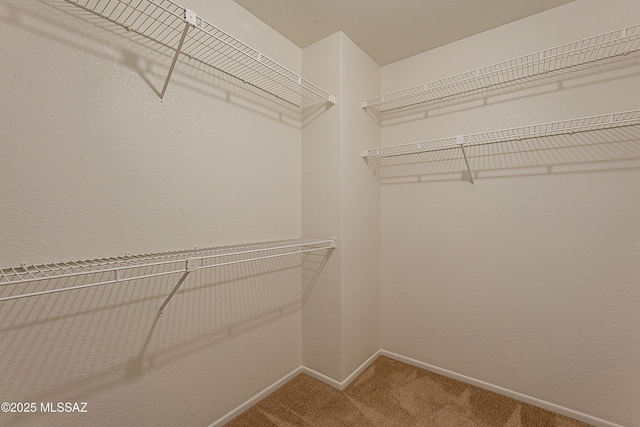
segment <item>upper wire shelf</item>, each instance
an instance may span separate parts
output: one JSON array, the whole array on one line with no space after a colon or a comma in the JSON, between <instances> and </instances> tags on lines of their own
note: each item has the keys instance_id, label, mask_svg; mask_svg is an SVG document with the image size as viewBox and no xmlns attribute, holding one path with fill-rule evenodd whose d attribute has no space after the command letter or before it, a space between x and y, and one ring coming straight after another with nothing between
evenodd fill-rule
<instances>
[{"instance_id":1,"label":"upper wire shelf","mask_svg":"<svg viewBox=\"0 0 640 427\"><path fill-rule=\"evenodd\" d=\"M365 100L361 102L362 107L373 113L380 119L405 111L420 107L428 107L445 100L491 88L497 89L519 81L526 81L555 74L572 67L583 66L640 50L640 24L638 24L559 46L437 80Z\"/></svg>"},{"instance_id":2,"label":"upper wire shelf","mask_svg":"<svg viewBox=\"0 0 640 427\"><path fill-rule=\"evenodd\" d=\"M16 299L118 283L130 282L136 280L178 274L184 275L162 308L189 273L204 269L293 255L336 248L336 239L298 239L196 249L165 252L150 254L31 265L23 264L22 266L0 269L0 302ZM45 288L41 289L36 285L46 281Z\"/></svg>"},{"instance_id":3,"label":"upper wire shelf","mask_svg":"<svg viewBox=\"0 0 640 427\"><path fill-rule=\"evenodd\" d=\"M145 37L175 52L174 59L159 98L163 98L179 54L229 75L252 87L257 88L296 108L301 112L318 105L335 102L335 96L330 94L201 18L192 11L169 0L64 0L101 17L130 31Z\"/></svg>"},{"instance_id":4,"label":"upper wire shelf","mask_svg":"<svg viewBox=\"0 0 640 427\"><path fill-rule=\"evenodd\" d=\"M466 153L465 148L481 145L513 142L536 138L549 138L560 137L564 138L563 144L567 143L566 139L577 138L586 132L604 131L611 129L640 125L640 110L631 110L620 112L526 126L436 139L362 150L362 158L380 160L386 158L446 150L460 149L462 152L471 183L473 184L473 177Z\"/></svg>"}]
</instances>

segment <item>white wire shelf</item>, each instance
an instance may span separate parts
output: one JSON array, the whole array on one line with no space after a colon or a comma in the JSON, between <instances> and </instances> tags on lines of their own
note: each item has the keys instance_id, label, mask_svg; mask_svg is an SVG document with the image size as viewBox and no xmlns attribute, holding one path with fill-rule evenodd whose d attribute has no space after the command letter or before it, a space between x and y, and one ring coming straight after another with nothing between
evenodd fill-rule
<instances>
[{"instance_id":1,"label":"white wire shelf","mask_svg":"<svg viewBox=\"0 0 640 427\"><path fill-rule=\"evenodd\" d=\"M447 150L461 150L472 184L473 180L466 153L465 148L481 145L513 142L537 138L564 137L563 145L567 143L566 138L577 137L587 132L603 131L611 129L635 126L640 126L640 110L626 111L554 122L526 126L436 139L362 150L361 156L366 159L380 160L386 158Z\"/></svg>"},{"instance_id":2,"label":"white wire shelf","mask_svg":"<svg viewBox=\"0 0 640 427\"><path fill-rule=\"evenodd\" d=\"M497 89L521 81L528 81L557 74L561 72L584 67L640 50L640 24L638 24L534 53L408 88L362 101L362 107L375 114L379 119L420 107L428 107L448 99L489 89Z\"/></svg>"},{"instance_id":3,"label":"white wire shelf","mask_svg":"<svg viewBox=\"0 0 640 427\"><path fill-rule=\"evenodd\" d=\"M213 68L233 77L252 87L257 88L297 108L301 112L320 104L335 103L335 96L330 94L201 18L192 11L169 0L64 0L70 3L174 51L175 55L160 96L164 97L175 64L179 55Z\"/></svg>"},{"instance_id":4,"label":"white wire shelf","mask_svg":"<svg viewBox=\"0 0 640 427\"><path fill-rule=\"evenodd\" d=\"M293 255L336 248L336 239L297 239L195 249L129 256L95 259L67 262L61 262L5 268L0 270L0 302L4 301L126 282L169 275L183 274L182 278L163 306L163 307L189 273L204 269ZM47 283L46 289L31 289L30 286L43 282Z\"/></svg>"}]
</instances>

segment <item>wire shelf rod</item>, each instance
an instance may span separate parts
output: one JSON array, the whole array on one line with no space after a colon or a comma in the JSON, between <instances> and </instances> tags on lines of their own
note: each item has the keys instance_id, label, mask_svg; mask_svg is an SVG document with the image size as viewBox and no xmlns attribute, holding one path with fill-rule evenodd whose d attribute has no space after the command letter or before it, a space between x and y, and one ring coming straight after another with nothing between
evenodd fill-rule
<instances>
[{"instance_id":1,"label":"wire shelf rod","mask_svg":"<svg viewBox=\"0 0 640 427\"><path fill-rule=\"evenodd\" d=\"M263 255L251 258L231 261L217 263L209 265L200 266L198 269L205 269L224 266L232 265L247 262L275 258L285 256L311 252L316 251L329 249L332 247L320 247L322 248L303 249L293 252L289 252L280 254L268 255Z\"/></svg>"},{"instance_id":2,"label":"wire shelf rod","mask_svg":"<svg viewBox=\"0 0 640 427\"><path fill-rule=\"evenodd\" d=\"M262 255L253 258L222 262L211 265L199 266L195 268L195 271L203 269L226 266L255 261L269 259L286 256L312 252L314 251L330 249L332 247L324 247L320 248L306 249L304 250L300 249L297 251L271 255ZM190 272L189 265L183 275L167 297L159 309L160 314L163 310L182 284ZM261 253L263 250L259 250ZM254 250L249 252L255 252Z\"/></svg>"},{"instance_id":3,"label":"wire shelf rod","mask_svg":"<svg viewBox=\"0 0 640 427\"><path fill-rule=\"evenodd\" d=\"M540 75L630 53L640 49L640 25L635 25L522 56L437 80L368 99L362 102L363 108L369 108L381 114L462 94Z\"/></svg>"},{"instance_id":4,"label":"wire shelf rod","mask_svg":"<svg viewBox=\"0 0 640 427\"><path fill-rule=\"evenodd\" d=\"M8 296L0 298L0 302L36 296L51 294L75 290L84 289L92 287L101 286L112 284L125 282L140 279L145 279L175 274L183 273L183 270L175 270L177 271L162 272L127 278L122 278L118 280L115 279L72 286L28 293ZM43 278L42 280L47 280Z\"/></svg>"},{"instance_id":5,"label":"wire shelf rod","mask_svg":"<svg viewBox=\"0 0 640 427\"><path fill-rule=\"evenodd\" d=\"M330 96L328 96L317 86L303 79L274 61L264 56L255 50L258 58L255 58L244 51L219 38L210 31L202 27L195 27L214 38L215 38L229 47L242 55L244 55L266 67L271 71L288 80L293 84L292 88L297 89L297 88L311 90L318 96L324 98L328 101L330 101ZM312 89L302 86L303 80L309 87L310 85ZM277 65L278 69L274 66L271 65L267 62L271 62ZM242 43L231 36L236 43ZM217 32L221 30L216 28Z\"/></svg>"},{"instance_id":6,"label":"wire shelf rod","mask_svg":"<svg viewBox=\"0 0 640 427\"><path fill-rule=\"evenodd\" d=\"M140 0L136 2L123 0L63 0L69 3L159 44L164 47L204 64L262 90L303 110L307 104L335 103L335 97L230 35L198 16L187 16L190 11L170 0ZM183 25L188 25L193 28L181 47L177 46L185 30Z\"/></svg>"},{"instance_id":7,"label":"wire shelf rod","mask_svg":"<svg viewBox=\"0 0 640 427\"><path fill-rule=\"evenodd\" d=\"M69 266L69 263L54 263L19 267L20 272L14 267L1 270L4 279L0 282L0 286L34 282L43 280L76 277L91 274L103 274L115 271L123 272L132 269L154 267L183 262L190 258L196 258L201 260L224 257L244 255L261 251L268 251L288 249L298 247L316 245L332 245L332 240L302 240L296 243L270 244L269 242L256 244L261 248L246 250L235 250L231 252L219 252L241 247L245 247L249 245L238 245L223 247L215 247L144 255L122 258L110 258L72 262L77 266ZM33 276L33 270L40 272L44 277ZM12 270L12 274L6 276L6 270ZM24 274L30 274L32 278L24 278ZM128 265L116 265L128 262ZM162 259L162 258L174 257L170 259ZM43 270L45 266L50 267Z\"/></svg>"},{"instance_id":8,"label":"wire shelf rod","mask_svg":"<svg viewBox=\"0 0 640 427\"><path fill-rule=\"evenodd\" d=\"M44 273L45 270L40 270L39 266L28 266L30 268L39 270L43 276L41 277L33 275L32 270L28 270L18 273L13 267L14 275L20 278L17 280L11 280L5 283L0 283L0 286L28 283L51 279L69 278L88 275L91 274L103 274L116 271L120 272L131 269L149 267L155 267L179 262L183 261L180 259L171 260L154 262L149 262L142 264L128 265L119 267L105 268L94 270L88 270L74 271L74 268L78 269L82 267L62 267L57 264L52 264L57 267L48 270ZM32 276L32 278L25 278L20 275L28 274ZM61 271L65 273L55 274L47 274L47 273L56 272ZM90 268L88 265L84 268ZM70 270L72 272L65 272Z\"/></svg>"},{"instance_id":9,"label":"wire shelf rod","mask_svg":"<svg viewBox=\"0 0 640 427\"><path fill-rule=\"evenodd\" d=\"M526 126L473 134L401 144L385 147L362 150L362 157L383 158L415 154L426 152L456 149L462 146L467 147L543 137L565 135L576 133L610 129L620 127L640 125L640 109L627 111L547 123ZM463 143L459 142L462 137Z\"/></svg>"},{"instance_id":10,"label":"wire shelf rod","mask_svg":"<svg viewBox=\"0 0 640 427\"><path fill-rule=\"evenodd\" d=\"M474 70L461 73L451 77L420 85L405 89L380 97L380 102L385 102L398 101L410 97L419 95L422 92L426 92L430 90L443 89L457 85L463 85L480 77L486 78L499 74L504 74L517 69L523 69L540 63L541 61L548 62L559 57L568 57L572 54L582 51L592 51L603 45L611 45L613 40L608 40L594 45L590 45L544 57L544 53L558 48L553 48L527 55L507 61L487 66ZM576 65L595 61L596 60L629 53L629 49L621 51L605 54L603 58L592 58L580 60ZM488 79L488 83L483 86L486 87L501 83L500 81L494 82ZM519 62L520 59L534 57L534 59L523 62ZM504 67L500 66L516 61L516 64ZM544 69L540 72L545 73L551 71L550 69ZM494 71L487 72L483 72L484 69L494 69ZM468 90L480 89L483 87L473 87ZM638 39L637 35L632 39ZM625 36L625 38L631 38L631 36ZM519 77L512 77L515 80ZM460 76L460 80L455 78ZM579 43L578 41L571 44ZM538 74L539 72L531 74Z\"/></svg>"},{"instance_id":11,"label":"wire shelf rod","mask_svg":"<svg viewBox=\"0 0 640 427\"><path fill-rule=\"evenodd\" d=\"M195 56L183 53L188 58L239 80L245 84L261 90L263 90L279 99L299 108L303 108L303 103L296 100L290 100L288 88L284 87L277 83L273 82L269 84L262 81L253 83L243 76L244 64L237 62L237 69L228 69L229 65L233 59L231 57L227 62L220 65L213 65L212 62L205 59L200 59ZM302 93L294 92L299 94L301 98L304 98L313 103L317 102L314 98L307 96Z\"/></svg>"},{"instance_id":12,"label":"wire shelf rod","mask_svg":"<svg viewBox=\"0 0 640 427\"><path fill-rule=\"evenodd\" d=\"M210 31L200 27L195 27L221 43L226 45L228 49L213 48L204 40L194 38L190 41L194 44L199 42L202 47L194 52L185 49L184 55L199 62L212 67L235 77L247 84L263 89L279 98L299 106L297 102L292 101L282 94L290 90L300 96L312 101L315 99L305 95L304 92L309 91L326 101L333 103L331 95L326 94L322 89L287 70L287 73L279 70L265 62L267 58L256 52L257 58L221 39ZM257 62L288 81L289 86L282 83L269 76L236 58L231 55L235 52ZM215 66L211 64L219 53L223 55L231 61L235 62L238 68L234 68L226 72L224 67L229 67L228 63L221 66ZM246 74L251 71L261 76L268 82L260 82L252 84ZM200 58L202 50L210 50L210 53Z\"/></svg>"},{"instance_id":13,"label":"wire shelf rod","mask_svg":"<svg viewBox=\"0 0 640 427\"><path fill-rule=\"evenodd\" d=\"M169 275L199 270L261 260L331 249L336 248L335 239L323 240L286 241L279 245L275 242L268 242L249 245L239 245L190 250L148 255L142 255L142 261L131 265L58 274L51 272L56 271L65 271L69 268L89 268L96 264L83 265L82 261L71 263L80 265L65 268L59 265L69 263L52 263L39 266L13 267L0 270L2 281L1 286L27 284L33 282L92 275L113 274L113 278L104 280L59 288L19 294L0 297L0 302L16 299L68 291ZM161 266L174 263L174 270L125 276L120 274L127 270ZM215 262L211 264L207 263L203 265L202 261L225 257L233 257L257 253L257 256L236 260ZM160 261L146 262L146 260L167 256L175 256L176 253L181 254L179 258ZM100 266L114 262L117 258L97 260ZM263 254L263 252L271 252L281 250L290 251L274 254ZM56 270L42 268L53 264ZM189 267L189 261L196 263L197 267ZM248 247L253 249L241 250L235 250L235 248ZM33 274L34 270L44 276L38 277ZM212 251L220 251L215 254L205 254ZM33 277L27 278L27 274Z\"/></svg>"}]
</instances>

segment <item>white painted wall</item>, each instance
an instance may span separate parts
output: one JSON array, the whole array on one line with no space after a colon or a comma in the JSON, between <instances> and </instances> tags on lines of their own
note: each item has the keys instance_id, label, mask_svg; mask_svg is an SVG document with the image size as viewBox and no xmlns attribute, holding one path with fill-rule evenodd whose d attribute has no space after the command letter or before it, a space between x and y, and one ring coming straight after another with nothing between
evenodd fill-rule
<instances>
[{"instance_id":1,"label":"white painted wall","mask_svg":"<svg viewBox=\"0 0 640 427\"><path fill-rule=\"evenodd\" d=\"M361 107L360 100L368 93L375 92L380 86L380 67L345 35L341 32L341 107L340 160L341 182L340 194L341 212L342 334L342 380L347 377L380 348L380 188L377 182L371 179L371 172L359 155L362 149L378 146L380 133L378 125Z\"/></svg>"},{"instance_id":2,"label":"white painted wall","mask_svg":"<svg viewBox=\"0 0 640 427\"><path fill-rule=\"evenodd\" d=\"M363 52L343 33L339 32L303 49L303 72L305 77L338 94L338 103L303 126L303 164L302 168L303 196L303 235L309 237L319 234L338 238L338 246L325 266L321 277L305 294L303 313L303 365L341 383L379 349L380 285L379 261L380 253L380 204L379 185L371 178L369 169L360 159L360 150L379 142L379 127L360 107L360 97L365 93L378 90L380 82L380 67ZM311 271L318 260L311 260Z\"/></svg>"},{"instance_id":3,"label":"white painted wall","mask_svg":"<svg viewBox=\"0 0 640 427\"><path fill-rule=\"evenodd\" d=\"M256 50L297 74L301 74L301 65L302 50L283 36L233 1L183 0L179 4L196 12L206 20Z\"/></svg>"},{"instance_id":4,"label":"white painted wall","mask_svg":"<svg viewBox=\"0 0 640 427\"><path fill-rule=\"evenodd\" d=\"M149 49L96 20L79 18L73 7L54 0L27 2L8 0L0 4L0 89L0 266L77 259L291 237L337 237L339 245L315 278L323 257L271 262L191 277L153 328L156 310L175 282L164 279L144 284L117 286L4 303L0 315L0 397L7 401L88 401L89 414L6 416L0 421L25 425L205 425L218 419L302 364L340 382L379 348L623 425L639 425L640 346L637 289L639 241L637 186L639 182L637 141L576 152L548 152L542 159L524 154L496 157L480 150L470 153L479 175L475 189L462 179L460 158L420 178L428 182L379 185L358 153L364 148L637 108L640 65L618 66L603 72L478 99L378 127L359 107L359 99L398 89L639 22L640 10L637 1L582 0L380 69L340 32L301 51L231 1L188 0L183 3L215 24L338 96L338 104L297 124L289 114L201 69L179 62L162 108L157 99L170 59L164 52Z\"/></svg>"},{"instance_id":5,"label":"white painted wall","mask_svg":"<svg viewBox=\"0 0 640 427\"><path fill-rule=\"evenodd\" d=\"M0 4L0 233L0 266L112 256L255 241L300 237L301 231L301 126L287 114L203 70L179 61L162 108L155 92L161 88L171 57L122 36L123 30L78 13L78 9L64 2L47 0L26 2L9 0ZM154 330L153 322L157 309L176 281L165 279L7 302L0 308L0 394L2 401L31 402L88 401L88 414L0 416L0 424L41 425L208 425L302 364L300 265L293 259L274 261L194 275L170 303ZM298 72L302 51L229 0L184 2L199 14Z\"/></svg>"},{"instance_id":6,"label":"white painted wall","mask_svg":"<svg viewBox=\"0 0 640 427\"><path fill-rule=\"evenodd\" d=\"M302 185L304 189L302 196L302 237L322 235L338 239L338 247L327 261L320 276L314 282L315 272L324 259L318 256L309 257L303 264L303 365L331 378L338 380L341 376L341 267L342 259L340 191L341 187L340 152L340 126L342 102L339 94L341 86L340 79L341 58L340 53L340 34L336 33L303 49L302 68L304 77L337 96L337 104L308 121L302 130Z\"/></svg>"},{"instance_id":7,"label":"white painted wall","mask_svg":"<svg viewBox=\"0 0 640 427\"><path fill-rule=\"evenodd\" d=\"M471 151L471 164L478 174L475 189L463 177L464 165L458 152L453 160L395 170L396 176L406 172L401 184L382 183L382 348L432 365L625 426L640 425L640 319L637 314L640 292L638 287L640 243L638 187L640 183L639 140L626 143L596 145L581 149L498 155L505 145ZM384 123L381 129L381 146L639 108L640 68L637 59L600 72L535 85L450 106ZM581 0L382 68L382 94L640 22L640 4L635 0L610 2L595 0Z\"/></svg>"}]
</instances>

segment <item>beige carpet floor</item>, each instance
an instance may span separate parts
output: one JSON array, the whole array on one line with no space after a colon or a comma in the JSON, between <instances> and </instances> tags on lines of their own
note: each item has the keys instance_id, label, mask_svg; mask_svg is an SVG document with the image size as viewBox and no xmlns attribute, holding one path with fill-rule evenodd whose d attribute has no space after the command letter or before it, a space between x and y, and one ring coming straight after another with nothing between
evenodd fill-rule
<instances>
[{"instance_id":1,"label":"beige carpet floor","mask_svg":"<svg viewBox=\"0 0 640 427\"><path fill-rule=\"evenodd\" d=\"M276 427L328 427L341 426L372 427L376 426L393 427L427 426L442 427L589 427L586 424L492 392L402 363L386 357L379 357L355 380L342 392L304 374L300 374L270 395L225 425L229 427L255 426Z\"/></svg>"}]
</instances>

